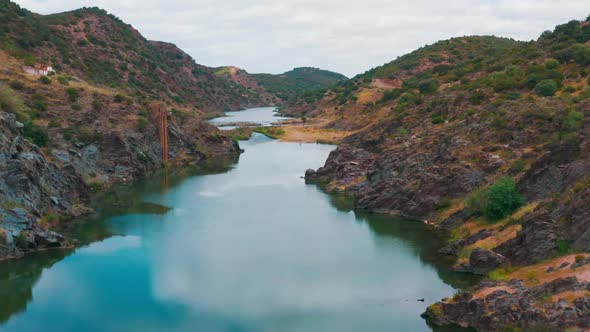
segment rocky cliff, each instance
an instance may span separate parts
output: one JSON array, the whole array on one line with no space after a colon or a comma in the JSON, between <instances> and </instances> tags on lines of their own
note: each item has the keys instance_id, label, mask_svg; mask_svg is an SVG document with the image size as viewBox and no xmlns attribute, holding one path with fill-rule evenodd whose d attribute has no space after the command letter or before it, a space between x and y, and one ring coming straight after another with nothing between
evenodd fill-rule
<instances>
[{"instance_id":1,"label":"rocky cliff","mask_svg":"<svg viewBox=\"0 0 590 332\"><path fill-rule=\"evenodd\" d=\"M11 257L19 257L29 250L64 245L64 239L60 234L46 230L47 223L54 222L53 218L77 216L85 211L83 206L76 204L86 197L89 190L73 166L60 168L48 161L38 147L30 143L22 137L23 124L16 121L15 115L0 111L0 259Z\"/></svg>"},{"instance_id":2,"label":"rocky cliff","mask_svg":"<svg viewBox=\"0 0 590 332\"><path fill-rule=\"evenodd\" d=\"M494 37L460 37L430 45L294 104L283 110L284 114L305 117L307 126L352 132L330 156L322 168L306 171L306 178L330 191L344 192L352 196L358 209L398 214L423 221L449 231L449 245L441 250L441 254L456 257L456 270L485 276L487 280L469 292L434 305L426 315L439 325L454 324L475 327L481 330L527 329L537 325L554 330L569 328L588 329L588 265L579 263L587 260L589 248L587 208L589 204L590 144L587 133L590 128L590 24L588 20L569 22L543 34L537 41L526 43Z\"/></svg>"}]
</instances>

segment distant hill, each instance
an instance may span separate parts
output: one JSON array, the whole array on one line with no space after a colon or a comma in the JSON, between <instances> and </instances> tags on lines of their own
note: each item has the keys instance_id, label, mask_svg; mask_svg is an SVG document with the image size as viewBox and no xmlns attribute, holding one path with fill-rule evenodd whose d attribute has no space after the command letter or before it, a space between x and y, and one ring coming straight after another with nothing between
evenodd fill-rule
<instances>
[{"instance_id":1,"label":"distant hill","mask_svg":"<svg viewBox=\"0 0 590 332\"><path fill-rule=\"evenodd\" d=\"M329 87L339 82L345 81L349 78L341 74L317 68L307 67L300 67L279 75L267 74L252 74L259 84L270 92L285 100L290 100L303 95L308 92Z\"/></svg>"}]
</instances>

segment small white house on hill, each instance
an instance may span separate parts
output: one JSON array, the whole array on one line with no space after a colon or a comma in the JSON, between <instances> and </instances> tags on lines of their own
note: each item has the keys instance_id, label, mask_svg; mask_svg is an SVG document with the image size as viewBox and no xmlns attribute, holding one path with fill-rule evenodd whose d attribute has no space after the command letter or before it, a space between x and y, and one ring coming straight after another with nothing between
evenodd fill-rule
<instances>
[{"instance_id":1,"label":"small white house on hill","mask_svg":"<svg viewBox=\"0 0 590 332\"><path fill-rule=\"evenodd\" d=\"M50 73L54 72L53 68L51 66L47 65L39 64L37 64L33 66L27 66L23 67L23 70L27 73L31 75L38 76L45 76L49 74Z\"/></svg>"}]
</instances>

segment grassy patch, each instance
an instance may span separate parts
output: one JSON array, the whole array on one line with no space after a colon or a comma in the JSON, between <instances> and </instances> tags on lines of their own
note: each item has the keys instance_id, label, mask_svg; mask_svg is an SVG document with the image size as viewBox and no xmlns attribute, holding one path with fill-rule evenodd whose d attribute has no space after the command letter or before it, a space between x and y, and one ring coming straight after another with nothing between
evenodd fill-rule
<instances>
[{"instance_id":1,"label":"grassy patch","mask_svg":"<svg viewBox=\"0 0 590 332\"><path fill-rule=\"evenodd\" d=\"M238 127L240 128L230 129L232 130L223 131L223 133L235 140L239 141L248 140L251 138L252 133L252 129L247 127Z\"/></svg>"},{"instance_id":2,"label":"grassy patch","mask_svg":"<svg viewBox=\"0 0 590 332\"><path fill-rule=\"evenodd\" d=\"M282 128L278 127L257 127L252 129L252 131L263 134L264 135L268 137L273 139L277 139L281 136L285 134L285 132Z\"/></svg>"},{"instance_id":3,"label":"grassy patch","mask_svg":"<svg viewBox=\"0 0 590 332\"><path fill-rule=\"evenodd\" d=\"M498 268L488 273L488 278L493 280L498 281L508 280L509 278L509 272L505 269L502 268Z\"/></svg>"}]
</instances>

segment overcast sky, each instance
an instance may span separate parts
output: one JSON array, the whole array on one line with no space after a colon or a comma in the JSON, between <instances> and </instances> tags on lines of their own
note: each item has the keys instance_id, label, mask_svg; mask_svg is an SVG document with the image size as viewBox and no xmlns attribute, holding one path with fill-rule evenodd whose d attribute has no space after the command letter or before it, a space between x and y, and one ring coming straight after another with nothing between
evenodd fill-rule
<instances>
[{"instance_id":1,"label":"overcast sky","mask_svg":"<svg viewBox=\"0 0 590 332\"><path fill-rule=\"evenodd\" d=\"M320 67L352 76L384 63L424 45L455 36L479 34L503 36L523 40L536 39L543 31L573 19L585 19L590 13L590 0L354 0L168 0L164 1L142 0L16 0L20 5L35 12L45 14L75 9L84 6L97 6L107 10L135 27L148 39L172 42L194 57L198 63L210 66L234 65L253 73L260 72L281 73L294 67L307 66Z\"/></svg>"}]
</instances>

